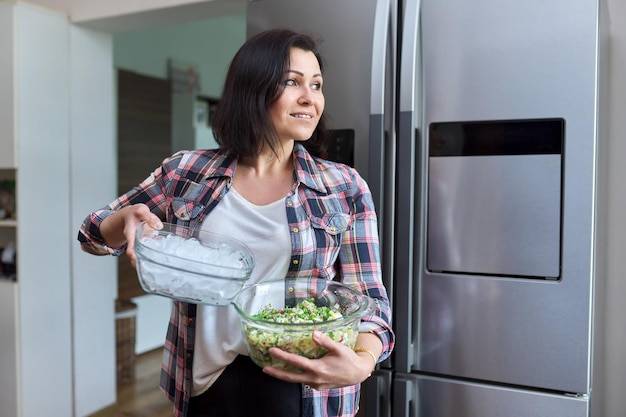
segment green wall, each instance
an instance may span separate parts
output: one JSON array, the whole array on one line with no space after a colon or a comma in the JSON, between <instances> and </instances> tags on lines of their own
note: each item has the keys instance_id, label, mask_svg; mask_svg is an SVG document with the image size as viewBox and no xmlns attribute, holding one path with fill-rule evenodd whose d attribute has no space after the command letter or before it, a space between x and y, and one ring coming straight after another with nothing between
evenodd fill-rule
<instances>
[{"instance_id":1,"label":"green wall","mask_svg":"<svg viewBox=\"0 0 626 417\"><path fill-rule=\"evenodd\" d=\"M215 18L199 21L116 34L113 38L114 50L114 66L118 68L137 72L146 75L161 78L168 78L168 59L172 59L193 65L199 71L201 94L214 97L220 96L228 64L245 39L246 25L246 18L243 14Z\"/></svg>"}]
</instances>

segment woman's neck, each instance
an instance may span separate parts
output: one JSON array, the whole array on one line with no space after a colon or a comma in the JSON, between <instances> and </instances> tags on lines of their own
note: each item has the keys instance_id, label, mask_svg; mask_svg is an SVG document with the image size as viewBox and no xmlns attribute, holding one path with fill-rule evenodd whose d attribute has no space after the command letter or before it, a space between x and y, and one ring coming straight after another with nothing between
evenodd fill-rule
<instances>
[{"instance_id":1,"label":"woman's neck","mask_svg":"<svg viewBox=\"0 0 626 417\"><path fill-rule=\"evenodd\" d=\"M238 192L249 201L255 204L260 205L268 204L277 200L285 196L294 188L295 182L293 157L291 153L278 156L272 153L264 153L256 157L241 157L238 162L233 181L233 185Z\"/></svg>"}]
</instances>

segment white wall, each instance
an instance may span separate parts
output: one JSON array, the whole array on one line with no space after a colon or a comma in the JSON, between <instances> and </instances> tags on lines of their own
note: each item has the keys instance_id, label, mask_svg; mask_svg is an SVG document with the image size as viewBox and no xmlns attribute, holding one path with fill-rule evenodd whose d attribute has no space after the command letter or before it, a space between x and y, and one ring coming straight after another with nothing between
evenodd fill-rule
<instances>
[{"instance_id":1,"label":"white wall","mask_svg":"<svg viewBox=\"0 0 626 417\"><path fill-rule=\"evenodd\" d=\"M19 3L15 8L16 35L15 42L16 130L18 152L17 177L19 225L17 230L18 276L18 392L20 417L35 417L52 414L69 416L72 412L72 354L70 225L69 208L70 195L69 184L69 77L68 24L64 15Z\"/></svg>"},{"instance_id":2,"label":"white wall","mask_svg":"<svg viewBox=\"0 0 626 417\"><path fill-rule=\"evenodd\" d=\"M114 403L116 399L116 373L114 303L117 295L117 263L113 257L96 257L82 252L76 239L78 229L85 216L95 209L103 206L115 198L117 189L116 138L116 118L114 93L115 87L112 59L112 40L110 35L78 27L72 25L70 33L70 49L71 93L70 97L71 161L71 193L72 307L74 370L74 416L89 415Z\"/></svg>"}]
</instances>

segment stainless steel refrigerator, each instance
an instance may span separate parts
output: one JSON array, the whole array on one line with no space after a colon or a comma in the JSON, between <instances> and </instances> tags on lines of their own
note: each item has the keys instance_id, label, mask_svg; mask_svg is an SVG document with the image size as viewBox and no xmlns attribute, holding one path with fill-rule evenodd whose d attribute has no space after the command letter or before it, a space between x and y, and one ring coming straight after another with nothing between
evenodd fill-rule
<instances>
[{"instance_id":1,"label":"stainless steel refrigerator","mask_svg":"<svg viewBox=\"0 0 626 417\"><path fill-rule=\"evenodd\" d=\"M604 173L603 108L608 16L603 0L314 0L259 0L248 3L248 35L273 27L287 27L320 35L327 64L324 91L335 139L328 157L355 165L370 184L379 215L384 278L392 302L397 343L394 353L364 385L361 416L474 417L577 417L601 415L602 284Z\"/></svg>"}]
</instances>

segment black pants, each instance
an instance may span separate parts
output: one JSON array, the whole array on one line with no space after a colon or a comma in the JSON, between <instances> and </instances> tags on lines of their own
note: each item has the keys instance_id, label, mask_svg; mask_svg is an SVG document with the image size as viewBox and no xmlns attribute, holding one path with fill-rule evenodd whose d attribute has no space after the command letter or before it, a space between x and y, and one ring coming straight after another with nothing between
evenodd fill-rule
<instances>
[{"instance_id":1,"label":"black pants","mask_svg":"<svg viewBox=\"0 0 626 417\"><path fill-rule=\"evenodd\" d=\"M239 355L232 364L227 367L217 380L205 393L191 398L187 416L194 417L299 417L301 413L301 385L287 382L277 379L263 373L261 368L252 362L248 356Z\"/></svg>"}]
</instances>

